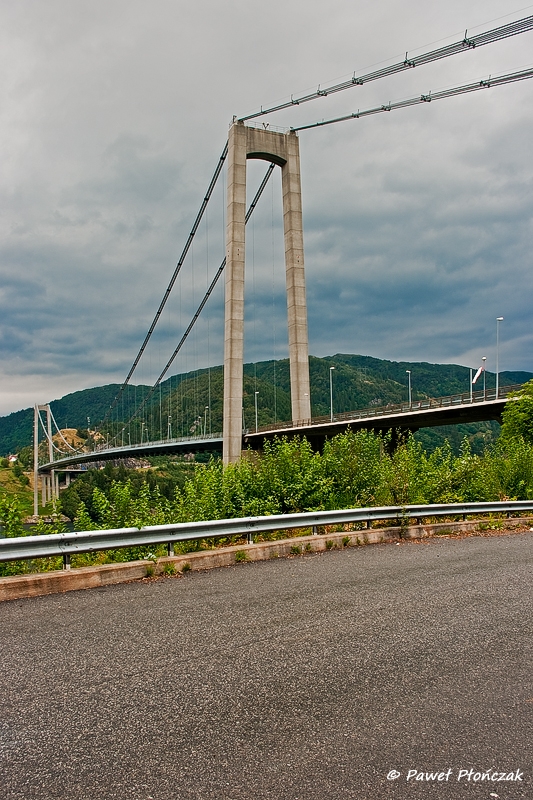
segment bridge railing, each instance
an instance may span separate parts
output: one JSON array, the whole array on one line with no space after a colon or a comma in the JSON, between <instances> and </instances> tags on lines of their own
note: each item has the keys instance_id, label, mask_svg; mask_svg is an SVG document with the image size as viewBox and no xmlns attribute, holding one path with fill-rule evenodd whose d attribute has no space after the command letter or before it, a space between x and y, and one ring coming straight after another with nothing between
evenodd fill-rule
<instances>
[{"instance_id":1,"label":"bridge railing","mask_svg":"<svg viewBox=\"0 0 533 800\"><path fill-rule=\"evenodd\" d=\"M182 437L177 437L165 438L157 440L152 440L144 442L138 442L131 444L109 446L106 442L98 445L91 452L96 453L111 450L115 450L119 451L134 447L137 448L154 446L155 447L165 445L193 442L208 440L215 440L222 437L222 432L215 432L213 433L201 434Z\"/></svg>"},{"instance_id":2,"label":"bridge railing","mask_svg":"<svg viewBox=\"0 0 533 800\"><path fill-rule=\"evenodd\" d=\"M403 413L408 413L425 410L481 403L507 398L509 394L519 390L523 387L519 384L499 388L497 398L495 388L478 391L452 395L435 398L425 398L397 404L389 404L378 407L371 407L347 412L335 413L332 420L330 415L314 417L310 420L280 422L275 425L269 425L258 427L258 433L300 427L309 427L309 425L317 425L386 416ZM252 436L255 431L249 429L248 434Z\"/></svg>"},{"instance_id":3,"label":"bridge railing","mask_svg":"<svg viewBox=\"0 0 533 800\"><path fill-rule=\"evenodd\" d=\"M508 516L533 511L533 501L498 501L490 502L416 505L374 507L254 517L172 524L166 525L78 532L37 536L24 536L0 539L0 562L58 556L63 556L63 566L68 569L71 555L136 546L168 544L168 555L172 554L173 543L235 536L246 537L251 544L254 534L269 533L280 530L312 529L315 535L319 526L365 524L369 528L373 521L396 520L400 525L415 519L419 524L423 518L450 517L503 513Z\"/></svg>"},{"instance_id":4,"label":"bridge railing","mask_svg":"<svg viewBox=\"0 0 533 800\"><path fill-rule=\"evenodd\" d=\"M105 456L108 461L109 456L116 453L117 459L124 458L130 450L132 459L150 455L150 451L170 447L174 444L182 444L213 441L221 441L223 432L215 432L206 434L184 437L168 438L152 441L132 443L111 446L107 443L100 443L94 449L76 453L65 453L52 461L39 464L39 469L46 471L53 469L61 470L65 463L72 464L77 464L75 455L80 456L79 463L90 464L94 462L96 464L103 459L98 456Z\"/></svg>"}]
</instances>

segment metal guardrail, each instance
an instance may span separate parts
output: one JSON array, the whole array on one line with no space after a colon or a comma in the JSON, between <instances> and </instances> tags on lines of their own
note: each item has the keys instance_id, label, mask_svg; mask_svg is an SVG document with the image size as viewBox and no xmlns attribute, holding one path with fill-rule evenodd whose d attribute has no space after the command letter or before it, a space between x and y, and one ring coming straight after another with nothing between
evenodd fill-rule
<instances>
[{"instance_id":1,"label":"metal guardrail","mask_svg":"<svg viewBox=\"0 0 533 800\"><path fill-rule=\"evenodd\" d=\"M64 568L69 568L71 554L92 552L127 547L168 543L170 556L173 543L178 542L234 536L246 536L251 543L255 534L287 529L312 528L315 534L318 526L355 523L366 523L368 528L373 521L419 519L430 517L463 516L496 513L512 514L533 511L533 501L499 501L493 502L392 506L312 512L184 523L166 525L78 532L37 536L25 536L0 539L0 562L48 557L62 555Z\"/></svg>"}]
</instances>

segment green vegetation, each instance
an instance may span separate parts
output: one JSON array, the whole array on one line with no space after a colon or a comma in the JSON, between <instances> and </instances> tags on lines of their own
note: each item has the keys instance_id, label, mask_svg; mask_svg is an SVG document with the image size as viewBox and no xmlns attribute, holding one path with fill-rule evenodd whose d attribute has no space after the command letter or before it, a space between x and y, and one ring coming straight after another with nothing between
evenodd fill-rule
<instances>
[{"instance_id":1,"label":"green vegetation","mask_svg":"<svg viewBox=\"0 0 533 800\"><path fill-rule=\"evenodd\" d=\"M529 444L533 444L533 380L524 384L521 388L514 396L513 402L507 403L503 413L502 439L507 442L517 439L522 439Z\"/></svg>"},{"instance_id":2,"label":"green vegetation","mask_svg":"<svg viewBox=\"0 0 533 800\"><path fill-rule=\"evenodd\" d=\"M24 517L33 513L33 495L32 491L29 487L29 479L24 473L20 465L15 462L15 466L0 466L0 503L5 502L15 502ZM8 461L5 458L4 463Z\"/></svg>"},{"instance_id":3,"label":"green vegetation","mask_svg":"<svg viewBox=\"0 0 533 800\"><path fill-rule=\"evenodd\" d=\"M95 488L108 495L113 484L129 483L132 502L147 485L151 492L157 489L160 495L170 500L174 497L176 489L181 490L187 479L194 474L196 464L178 459L158 457L150 459L151 467L144 469L129 469L122 465L115 467L109 461L102 470L89 470L83 474L61 493L61 504L62 512L73 521L82 502L91 518L98 519L98 512L94 505L94 498L100 495L94 493Z\"/></svg>"},{"instance_id":4,"label":"green vegetation","mask_svg":"<svg viewBox=\"0 0 533 800\"><path fill-rule=\"evenodd\" d=\"M428 453L412 435L393 450L390 437L381 437L369 431L345 432L326 442L322 453L314 452L306 438L267 442L263 452L226 467L217 458L204 465L170 458L153 459L150 469L132 470L108 464L104 469L88 471L62 493L61 506L80 530L128 527L367 506L421 504L533 498L533 381L525 385L504 413L503 435L480 454L474 452L466 438L457 456L448 442ZM7 536L24 535L22 520L24 512L19 496L32 497L22 479L25 473L12 467L0 468L0 522ZM72 556L72 566L141 559L155 559L166 554L166 544L155 548L137 547ZM41 560L0 565L0 575L60 568L60 559ZM173 550L179 554L236 542L232 538L176 543ZM32 533L51 533L63 530L59 515L52 525L41 522ZM284 538L284 531L258 535L257 540ZM403 533L408 523L408 515L402 511L398 518ZM234 560L245 560L247 551L238 550ZM343 537L342 546L348 546L351 537ZM328 540L325 547L332 548L335 542ZM293 554L303 550L295 544Z\"/></svg>"},{"instance_id":5,"label":"green vegetation","mask_svg":"<svg viewBox=\"0 0 533 800\"><path fill-rule=\"evenodd\" d=\"M504 439L480 456L472 453L466 442L458 458L447 445L428 455L412 436L391 454L384 439L369 432L348 432L327 442L322 454L313 452L307 440L282 440L266 445L263 455L224 468L219 460L206 465L174 464L175 475L172 490L169 476L153 470L130 471L110 466L80 477L64 494L62 500L64 509L76 498L75 519L77 529L84 530L147 525L340 508L378 505L486 500L506 498L533 499L533 445L521 437ZM106 553L78 555L72 560L74 565L159 557L166 552L163 545L153 552L141 547ZM21 510L15 499L4 498L0 511L0 520L8 535L21 535ZM176 545L176 552L186 552L214 545L214 540ZM41 524L42 532L60 530L56 528Z\"/></svg>"}]
</instances>

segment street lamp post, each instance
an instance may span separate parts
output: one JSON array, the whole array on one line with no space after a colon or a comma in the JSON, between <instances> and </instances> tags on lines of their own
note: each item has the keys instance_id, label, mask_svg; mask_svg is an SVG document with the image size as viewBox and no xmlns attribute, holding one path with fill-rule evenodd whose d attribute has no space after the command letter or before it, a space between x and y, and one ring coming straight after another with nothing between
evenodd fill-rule
<instances>
[{"instance_id":1,"label":"street lamp post","mask_svg":"<svg viewBox=\"0 0 533 800\"><path fill-rule=\"evenodd\" d=\"M207 430L207 415L209 408L209 406L205 406L204 413L204 437L206 436Z\"/></svg>"},{"instance_id":2,"label":"street lamp post","mask_svg":"<svg viewBox=\"0 0 533 800\"><path fill-rule=\"evenodd\" d=\"M331 366L329 371L330 391L330 421L333 422L333 392L332 373L335 368L335 366Z\"/></svg>"},{"instance_id":3,"label":"street lamp post","mask_svg":"<svg viewBox=\"0 0 533 800\"><path fill-rule=\"evenodd\" d=\"M168 416L167 437L169 441L172 437L172 417L170 413Z\"/></svg>"},{"instance_id":4,"label":"street lamp post","mask_svg":"<svg viewBox=\"0 0 533 800\"><path fill-rule=\"evenodd\" d=\"M486 361L486 357L482 357L483 367L483 399L486 400Z\"/></svg>"},{"instance_id":5,"label":"street lamp post","mask_svg":"<svg viewBox=\"0 0 533 800\"><path fill-rule=\"evenodd\" d=\"M411 409L412 405L412 397L411 376L411 370L405 370L408 375L408 395L409 409Z\"/></svg>"},{"instance_id":6,"label":"street lamp post","mask_svg":"<svg viewBox=\"0 0 533 800\"><path fill-rule=\"evenodd\" d=\"M473 401L473 369L474 368L470 367L470 403L474 402Z\"/></svg>"},{"instance_id":7,"label":"street lamp post","mask_svg":"<svg viewBox=\"0 0 533 800\"><path fill-rule=\"evenodd\" d=\"M255 431L257 434L258 428L258 396L259 392L255 391L254 399L255 403Z\"/></svg>"},{"instance_id":8,"label":"street lamp post","mask_svg":"<svg viewBox=\"0 0 533 800\"><path fill-rule=\"evenodd\" d=\"M499 323L505 318L501 317L496 318L497 326L496 355L496 399L498 399L499 393Z\"/></svg>"}]
</instances>

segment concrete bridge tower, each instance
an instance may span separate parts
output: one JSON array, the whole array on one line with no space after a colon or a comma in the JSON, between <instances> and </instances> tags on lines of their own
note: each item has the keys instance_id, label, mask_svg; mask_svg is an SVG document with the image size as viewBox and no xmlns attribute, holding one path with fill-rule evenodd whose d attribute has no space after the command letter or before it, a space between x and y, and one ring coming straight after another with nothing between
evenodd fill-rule
<instances>
[{"instance_id":1,"label":"concrete bridge tower","mask_svg":"<svg viewBox=\"0 0 533 800\"><path fill-rule=\"evenodd\" d=\"M311 419L309 371L307 314L305 285L299 147L298 138L296 132L280 133L264 128L253 128L236 121L231 127L229 136L226 241L224 374L223 458L225 464L237 461L241 455L242 439L245 245L246 183L246 162L249 158L266 160L279 165L282 171L283 212L290 369L292 418L294 423Z\"/></svg>"}]
</instances>

